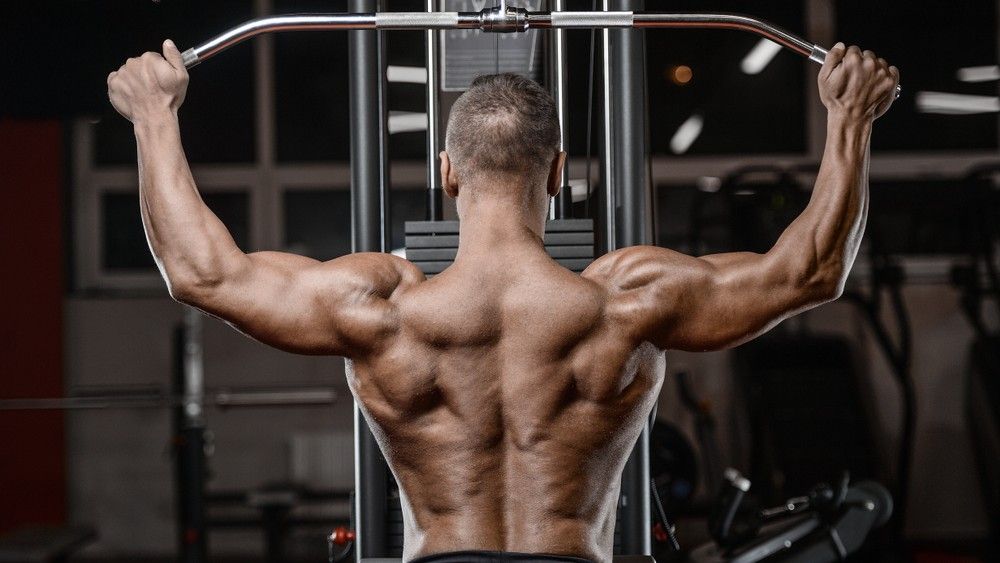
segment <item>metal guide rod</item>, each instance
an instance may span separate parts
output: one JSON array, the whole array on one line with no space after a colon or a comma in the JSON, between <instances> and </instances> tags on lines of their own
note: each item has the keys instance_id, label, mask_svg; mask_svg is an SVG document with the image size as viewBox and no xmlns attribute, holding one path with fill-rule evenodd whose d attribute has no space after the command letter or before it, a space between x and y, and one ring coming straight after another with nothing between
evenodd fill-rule
<instances>
[{"instance_id":1,"label":"metal guide rod","mask_svg":"<svg viewBox=\"0 0 1000 563\"><path fill-rule=\"evenodd\" d=\"M641 29L604 29L608 39L604 68L605 101L604 162L606 167L602 173L602 181L606 182L606 196L610 202L607 228L609 232L608 250L651 243L652 217L648 212L652 198L648 173L649 146L647 140L645 37ZM651 517L650 503L649 428L645 425L622 471L617 530L620 554L652 555L650 527ZM644 7L644 0L606 0L608 7L615 10L638 10Z\"/></svg>"},{"instance_id":2,"label":"metal guide rod","mask_svg":"<svg viewBox=\"0 0 1000 563\"><path fill-rule=\"evenodd\" d=\"M566 42L565 30L556 28L551 39L550 62L551 91L555 101L560 129L560 151L568 151L568 125L567 121L568 105L568 90ZM572 200L571 189L569 185L569 166L567 162L562 171L560 179L560 192L553 200L550 205L550 219L562 219L568 216ZM565 0L552 0L550 5L554 12L561 12L565 5Z\"/></svg>"},{"instance_id":3,"label":"metal guide rod","mask_svg":"<svg viewBox=\"0 0 1000 563\"><path fill-rule=\"evenodd\" d=\"M604 28L602 32L601 62L602 66L602 119L601 137L602 141L601 152L602 162L601 179L604 189L604 200L603 204L604 214L605 240L604 252L610 252L618 248L616 237L617 231L617 205L616 196L614 151L612 146L613 116L614 100L611 86L612 82L611 73L611 42L610 29ZM603 0L603 5L607 8L609 0Z\"/></svg>"},{"instance_id":4,"label":"metal guide rod","mask_svg":"<svg viewBox=\"0 0 1000 563\"><path fill-rule=\"evenodd\" d=\"M347 25L339 29L349 29L349 75L351 122L351 148L352 252L384 252L387 242L384 233L389 224L386 213L388 192L386 118L385 62L380 34L369 31L376 27L368 25ZM355 553L357 559L383 556L387 544L388 470L385 460L357 402L354 406L355 446L355 529L357 534ZM379 0L349 0L348 9L359 12L378 11ZM348 16L348 20L363 19L370 16Z\"/></svg>"},{"instance_id":5,"label":"metal guide rod","mask_svg":"<svg viewBox=\"0 0 1000 563\"><path fill-rule=\"evenodd\" d=\"M180 399L174 407L172 420L175 481L178 485L175 490L178 527L175 531L178 543L179 560L183 563L202 563L207 560L208 545L204 491L206 475L206 451L205 420L203 414L204 392L204 362L202 337L203 317L199 311L190 307L185 309L182 325L175 334L175 367L173 390Z\"/></svg>"},{"instance_id":6,"label":"metal guide rod","mask_svg":"<svg viewBox=\"0 0 1000 563\"><path fill-rule=\"evenodd\" d=\"M203 317L201 312L191 307L186 307L183 319L183 372L184 376L182 405L188 424L200 424L203 414L202 409L204 401L204 366L202 337Z\"/></svg>"},{"instance_id":7,"label":"metal guide rod","mask_svg":"<svg viewBox=\"0 0 1000 563\"><path fill-rule=\"evenodd\" d=\"M426 105L427 121L427 181L428 195L427 216L428 220L437 221L442 220L443 216L440 174L438 163L438 155L440 151L439 117L440 75L439 68L440 64L438 46L438 31L434 29L426 30L426 91L427 101ZM435 5L437 0L426 0L427 12L431 13L435 12Z\"/></svg>"}]
</instances>

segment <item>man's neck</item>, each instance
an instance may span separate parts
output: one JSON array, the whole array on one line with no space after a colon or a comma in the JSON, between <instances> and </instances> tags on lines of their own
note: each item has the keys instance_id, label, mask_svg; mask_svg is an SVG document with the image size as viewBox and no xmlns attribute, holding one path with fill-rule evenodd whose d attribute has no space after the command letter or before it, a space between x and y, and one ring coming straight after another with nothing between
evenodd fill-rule
<instances>
[{"instance_id":1,"label":"man's neck","mask_svg":"<svg viewBox=\"0 0 1000 563\"><path fill-rule=\"evenodd\" d=\"M499 251L529 248L543 248L544 222L516 198L499 198L484 194L477 196L475 201L469 202L463 208L460 224L459 248L456 260L495 255Z\"/></svg>"}]
</instances>

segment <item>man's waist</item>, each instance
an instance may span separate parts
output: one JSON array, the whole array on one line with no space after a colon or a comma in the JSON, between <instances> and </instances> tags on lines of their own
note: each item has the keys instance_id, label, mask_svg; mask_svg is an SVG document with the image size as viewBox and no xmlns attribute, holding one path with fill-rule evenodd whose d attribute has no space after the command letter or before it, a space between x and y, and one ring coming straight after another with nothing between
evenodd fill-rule
<instances>
[{"instance_id":1,"label":"man's waist","mask_svg":"<svg viewBox=\"0 0 1000 563\"><path fill-rule=\"evenodd\" d=\"M576 563L593 563L591 560L572 556L553 554L471 550L463 550L440 553L421 557L411 560L410 563L531 563L546 563L553 562Z\"/></svg>"}]
</instances>

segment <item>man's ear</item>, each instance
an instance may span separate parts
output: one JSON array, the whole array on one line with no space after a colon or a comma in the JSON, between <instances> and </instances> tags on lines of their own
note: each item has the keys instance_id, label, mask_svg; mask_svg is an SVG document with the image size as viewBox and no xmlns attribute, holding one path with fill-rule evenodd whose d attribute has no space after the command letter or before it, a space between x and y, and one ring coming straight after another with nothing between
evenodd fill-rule
<instances>
[{"instance_id":1,"label":"man's ear","mask_svg":"<svg viewBox=\"0 0 1000 563\"><path fill-rule=\"evenodd\" d=\"M547 186L547 192L550 197L554 197L558 194L562 187L562 171L565 165L567 153L561 150L553 159L550 169Z\"/></svg>"},{"instance_id":2,"label":"man's ear","mask_svg":"<svg viewBox=\"0 0 1000 563\"><path fill-rule=\"evenodd\" d=\"M457 198L459 190L457 176L451 164L450 159L446 151L441 151L439 155L440 161L440 174L442 186L446 194L451 198Z\"/></svg>"}]
</instances>

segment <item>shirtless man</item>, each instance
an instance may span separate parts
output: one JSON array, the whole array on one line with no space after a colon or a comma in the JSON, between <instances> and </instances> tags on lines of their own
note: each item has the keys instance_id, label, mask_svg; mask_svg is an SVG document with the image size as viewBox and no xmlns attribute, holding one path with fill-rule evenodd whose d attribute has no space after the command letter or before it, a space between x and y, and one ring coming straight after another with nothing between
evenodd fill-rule
<instances>
[{"instance_id":1,"label":"shirtless man","mask_svg":"<svg viewBox=\"0 0 1000 563\"><path fill-rule=\"evenodd\" d=\"M467 561L507 561L610 561L621 470L660 391L664 350L715 350L745 342L792 315L838 297L859 247L867 216L869 139L873 121L890 107L899 72L873 53L837 44L818 74L820 97L829 111L826 149L810 203L766 254L732 253L693 258L664 248L641 246L617 250L598 259L580 276L562 268L545 253L542 240L549 198L557 193L565 154L559 152L559 131L553 99L535 83L510 75L482 76L451 110L441 167L444 189L456 202L461 223L459 252L453 266L429 281L413 264L388 254L359 253L324 262L279 252L242 253L222 223L201 200L182 149L177 116L189 79L176 46L167 40L162 51L132 59L107 78L113 106L133 123L138 146L141 213L149 244L172 297L222 319L260 342L295 353L340 355L348 359L348 382L400 485L405 525L405 561Z\"/></svg>"}]
</instances>

